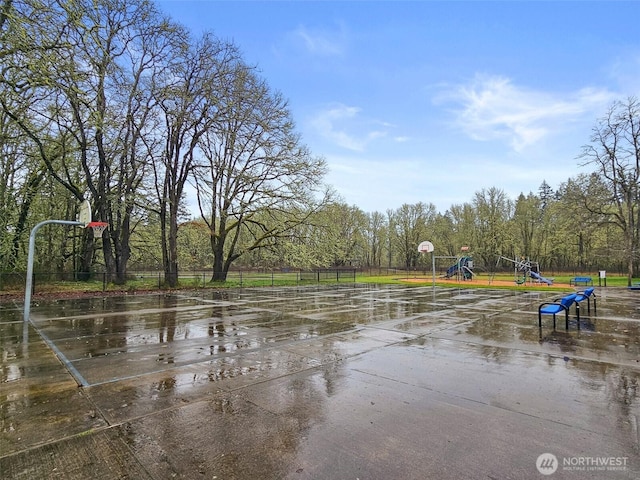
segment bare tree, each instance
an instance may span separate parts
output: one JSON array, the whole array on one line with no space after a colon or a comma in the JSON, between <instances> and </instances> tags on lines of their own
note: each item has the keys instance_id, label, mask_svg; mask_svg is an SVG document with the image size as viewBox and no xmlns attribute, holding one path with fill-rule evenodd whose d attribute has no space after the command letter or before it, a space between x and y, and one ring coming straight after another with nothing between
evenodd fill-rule
<instances>
[{"instance_id":1,"label":"bare tree","mask_svg":"<svg viewBox=\"0 0 640 480\"><path fill-rule=\"evenodd\" d=\"M266 83L245 66L238 65L231 87L222 101L215 129L210 129L202 137L201 146L206 161L197 177L198 200L202 217L209 227L214 260L212 281L225 281L230 265L243 254L266 247L286 236L307 220L327 198L315 198L325 172L324 160L312 156L296 133L286 102L279 93L272 93Z\"/></svg>"},{"instance_id":2,"label":"bare tree","mask_svg":"<svg viewBox=\"0 0 640 480\"><path fill-rule=\"evenodd\" d=\"M388 235L388 226L384 214L377 212L366 214L367 222L364 231L367 244L367 249L365 253L364 260L365 265L369 267L381 267L383 258L382 257L385 246L385 240Z\"/></svg>"},{"instance_id":3,"label":"bare tree","mask_svg":"<svg viewBox=\"0 0 640 480\"><path fill-rule=\"evenodd\" d=\"M583 147L581 157L585 163L595 166L598 177L583 190L582 201L585 208L592 213L604 216L607 223L615 225L623 233L624 241L623 247L627 261L628 285L631 285L635 265L640 257L639 246L640 211L640 104L637 98L631 97L624 102L618 101L613 104L604 118L600 119L593 129L591 143Z\"/></svg>"},{"instance_id":4,"label":"bare tree","mask_svg":"<svg viewBox=\"0 0 640 480\"><path fill-rule=\"evenodd\" d=\"M399 255L407 269L417 267L420 258L420 254L417 249L419 244L427 238L428 232L428 226L433 224L437 215L434 204L428 204L420 203L410 205L405 203L393 213L393 220L395 247Z\"/></svg>"},{"instance_id":5,"label":"bare tree","mask_svg":"<svg viewBox=\"0 0 640 480\"><path fill-rule=\"evenodd\" d=\"M173 38L181 34L180 29L163 18L147 0L103 0L99 2L83 2L79 11L76 6L62 4L71 25L69 39L74 48L73 64L69 64L60 75L66 103L71 111L74 124L73 134L78 146L78 153L87 185L93 199L95 216L109 224L109 228L103 235L103 249L106 268L118 283L125 282L127 264L130 254L129 243L135 206L141 195L140 189L151 160L147 146L154 126L152 113L154 106L152 93L153 79L165 67L172 50Z\"/></svg>"},{"instance_id":6,"label":"bare tree","mask_svg":"<svg viewBox=\"0 0 640 480\"><path fill-rule=\"evenodd\" d=\"M521 245L519 253L527 258L532 258L536 253L534 240L539 239L538 230L542 225L541 219L542 215L539 198L531 193L528 196L521 193L515 203L513 218L514 228L515 226L514 237L515 243Z\"/></svg>"},{"instance_id":7,"label":"bare tree","mask_svg":"<svg viewBox=\"0 0 640 480\"><path fill-rule=\"evenodd\" d=\"M145 0L111 0L67 2L60 0L23 0L14 4L7 2L2 6L7 13L2 37L14 53L5 57L4 83L12 94L29 106L27 110L11 109L11 103L2 101L2 107L37 147L48 174L79 200L84 199L86 190L90 192L96 219L107 221L110 227L103 235L103 250L106 268L118 282L125 282L134 207L140 196L140 187L150 160L146 138L153 129L149 126L153 105L149 101L151 80L165 60L163 56L177 30L157 12L151 3ZM86 234L80 270L88 271L93 258L93 243ZM23 42L28 37L34 46ZM40 20L34 23L31 15Z\"/></svg>"},{"instance_id":8,"label":"bare tree","mask_svg":"<svg viewBox=\"0 0 640 480\"><path fill-rule=\"evenodd\" d=\"M475 212L475 228L473 241L474 247L474 254L479 256L485 265L491 265L497 255L501 254L504 246L510 243L509 221L512 217L513 204L502 190L493 187L487 190L484 189L476 193L473 203Z\"/></svg>"},{"instance_id":9,"label":"bare tree","mask_svg":"<svg viewBox=\"0 0 640 480\"><path fill-rule=\"evenodd\" d=\"M225 98L229 83L233 81L236 66L240 58L235 46L221 42L210 34L205 34L196 45L185 44L183 53L172 65L172 73L164 87L157 92L158 102L161 107L164 124L164 147L160 160L154 164L156 194L158 199L157 211L160 218L165 281L170 286L176 286L178 278L178 225L185 194L185 188L199 161L201 137L211 132L218 121L221 108L227 108L220 102Z\"/></svg>"}]
</instances>

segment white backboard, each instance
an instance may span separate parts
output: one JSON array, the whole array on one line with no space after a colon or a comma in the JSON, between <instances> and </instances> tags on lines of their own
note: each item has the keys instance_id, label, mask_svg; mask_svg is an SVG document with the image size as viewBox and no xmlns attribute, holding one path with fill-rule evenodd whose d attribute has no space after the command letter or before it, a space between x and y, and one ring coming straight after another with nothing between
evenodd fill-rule
<instances>
[{"instance_id":1,"label":"white backboard","mask_svg":"<svg viewBox=\"0 0 640 480\"><path fill-rule=\"evenodd\" d=\"M77 221L83 224L86 229L88 224L92 221L92 214L90 202L88 200L84 200L81 204L80 207Z\"/></svg>"},{"instance_id":2,"label":"white backboard","mask_svg":"<svg viewBox=\"0 0 640 480\"><path fill-rule=\"evenodd\" d=\"M423 253L429 253L434 251L434 247L432 243L428 241L424 241L419 244L418 248L418 252Z\"/></svg>"}]
</instances>

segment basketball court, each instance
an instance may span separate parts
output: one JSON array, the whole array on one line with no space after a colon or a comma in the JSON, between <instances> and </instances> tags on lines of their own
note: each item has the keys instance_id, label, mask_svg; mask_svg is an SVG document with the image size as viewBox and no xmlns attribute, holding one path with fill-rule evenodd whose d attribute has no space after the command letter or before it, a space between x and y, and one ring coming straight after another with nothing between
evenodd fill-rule
<instances>
[{"instance_id":1,"label":"basketball court","mask_svg":"<svg viewBox=\"0 0 640 480\"><path fill-rule=\"evenodd\" d=\"M553 330L550 316L538 329L537 306L558 296L553 292L347 284L342 285L189 292L62 300L32 304L29 323L23 321L22 305L0 305L1 391L0 473L3 479L63 478L208 479L422 479L639 478L640 448L638 427L640 378L640 312L638 292L598 287L597 309L582 309L579 329L572 309L570 330Z\"/></svg>"}]
</instances>

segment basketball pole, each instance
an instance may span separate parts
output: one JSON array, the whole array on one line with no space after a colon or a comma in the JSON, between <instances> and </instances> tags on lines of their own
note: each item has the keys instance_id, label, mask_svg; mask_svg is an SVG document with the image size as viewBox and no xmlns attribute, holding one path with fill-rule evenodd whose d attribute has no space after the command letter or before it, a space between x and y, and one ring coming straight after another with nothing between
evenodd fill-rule
<instances>
[{"instance_id":1,"label":"basketball pole","mask_svg":"<svg viewBox=\"0 0 640 480\"><path fill-rule=\"evenodd\" d=\"M433 287L435 287L435 264L434 249L434 245L429 241L424 241L419 244L418 248L418 252L422 254L423 253L431 253L432 260L433 282Z\"/></svg>"},{"instance_id":2,"label":"basketball pole","mask_svg":"<svg viewBox=\"0 0 640 480\"><path fill-rule=\"evenodd\" d=\"M431 252L432 262L432 286L435 287L436 278L436 274L435 257L434 252Z\"/></svg>"},{"instance_id":3,"label":"basketball pole","mask_svg":"<svg viewBox=\"0 0 640 480\"><path fill-rule=\"evenodd\" d=\"M77 226L85 227L85 223L77 221L53 220L47 220L37 224L31 231L29 241L28 261L27 268L26 281L23 318L24 322L28 322L30 317L30 308L33 284L33 267L35 247L35 240L37 231L42 227L49 224L55 224Z\"/></svg>"}]
</instances>

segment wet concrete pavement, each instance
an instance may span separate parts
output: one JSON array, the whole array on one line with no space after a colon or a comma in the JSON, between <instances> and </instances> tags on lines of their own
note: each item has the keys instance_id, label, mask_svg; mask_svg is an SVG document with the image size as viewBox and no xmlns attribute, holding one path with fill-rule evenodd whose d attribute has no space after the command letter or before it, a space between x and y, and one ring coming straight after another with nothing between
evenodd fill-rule
<instances>
[{"instance_id":1,"label":"wet concrete pavement","mask_svg":"<svg viewBox=\"0 0 640 480\"><path fill-rule=\"evenodd\" d=\"M559 293L474 289L353 285L274 288L62 300L33 306L30 324L22 323L21 305L0 307L0 425L0 478L7 479L63 478L68 479L425 479L640 478L639 388L640 370L640 292L609 288L597 289L597 311L582 309L579 331L572 308L570 331L565 331L563 318L554 332L550 316L539 330L536 307ZM541 454L553 454L556 463L540 463Z\"/></svg>"}]
</instances>

